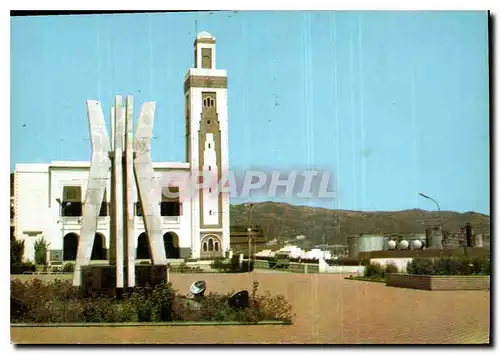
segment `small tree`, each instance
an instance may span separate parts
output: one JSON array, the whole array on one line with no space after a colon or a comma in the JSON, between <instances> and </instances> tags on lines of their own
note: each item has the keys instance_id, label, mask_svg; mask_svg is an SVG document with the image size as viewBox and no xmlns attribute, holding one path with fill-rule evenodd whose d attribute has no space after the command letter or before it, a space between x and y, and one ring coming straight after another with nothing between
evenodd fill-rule
<instances>
[{"instance_id":1,"label":"small tree","mask_svg":"<svg viewBox=\"0 0 500 354\"><path fill-rule=\"evenodd\" d=\"M366 266L365 275L367 277L376 277L374 278L384 277L384 270L382 266L378 263L371 263L373 264L369 264Z\"/></svg>"},{"instance_id":2,"label":"small tree","mask_svg":"<svg viewBox=\"0 0 500 354\"><path fill-rule=\"evenodd\" d=\"M11 264L14 265L20 265L22 262L23 257L24 253L24 240L18 240L13 236L11 236Z\"/></svg>"},{"instance_id":3,"label":"small tree","mask_svg":"<svg viewBox=\"0 0 500 354\"><path fill-rule=\"evenodd\" d=\"M420 258L416 257L412 261L408 263L407 268L407 274L426 275L430 275L434 274L434 263L432 259L426 258Z\"/></svg>"},{"instance_id":4,"label":"small tree","mask_svg":"<svg viewBox=\"0 0 500 354\"><path fill-rule=\"evenodd\" d=\"M399 268L393 263L388 263L385 265L384 272L386 275L390 273L397 273L399 272Z\"/></svg>"},{"instance_id":5,"label":"small tree","mask_svg":"<svg viewBox=\"0 0 500 354\"><path fill-rule=\"evenodd\" d=\"M46 257L49 244L46 241L43 237L42 238L36 241L34 246L35 250L35 264L42 265L46 265L47 261Z\"/></svg>"}]
</instances>

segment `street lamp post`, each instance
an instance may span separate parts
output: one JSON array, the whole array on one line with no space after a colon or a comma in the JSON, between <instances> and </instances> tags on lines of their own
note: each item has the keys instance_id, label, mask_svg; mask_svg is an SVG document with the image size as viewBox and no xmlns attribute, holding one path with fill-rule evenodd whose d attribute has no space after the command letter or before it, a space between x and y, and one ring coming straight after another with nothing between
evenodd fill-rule
<instances>
[{"instance_id":1,"label":"street lamp post","mask_svg":"<svg viewBox=\"0 0 500 354\"><path fill-rule=\"evenodd\" d=\"M419 195L434 202L436 205L437 206L440 223L439 226L439 230L441 234L441 237L443 237L443 233L442 226L443 225L442 221L441 210L439 204L436 200L429 196L421 192L420 191ZM443 241L442 242L443 244Z\"/></svg>"},{"instance_id":2,"label":"street lamp post","mask_svg":"<svg viewBox=\"0 0 500 354\"><path fill-rule=\"evenodd\" d=\"M251 203L246 203L245 206L246 207L248 208L248 225L247 229L248 245L248 257L249 267L250 265L251 253L252 229L252 224L251 226L252 218L252 213L251 215L253 204Z\"/></svg>"}]
</instances>

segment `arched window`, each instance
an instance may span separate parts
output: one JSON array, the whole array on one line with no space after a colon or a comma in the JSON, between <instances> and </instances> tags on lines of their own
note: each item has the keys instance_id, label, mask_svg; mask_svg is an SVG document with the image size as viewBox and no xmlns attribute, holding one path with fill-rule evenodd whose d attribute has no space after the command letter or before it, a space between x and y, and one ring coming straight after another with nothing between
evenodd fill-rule
<instances>
[{"instance_id":1,"label":"arched window","mask_svg":"<svg viewBox=\"0 0 500 354\"><path fill-rule=\"evenodd\" d=\"M215 251L219 251L219 242L216 241L215 244L215 248L214 246Z\"/></svg>"},{"instance_id":2,"label":"arched window","mask_svg":"<svg viewBox=\"0 0 500 354\"><path fill-rule=\"evenodd\" d=\"M138 238L136 252L136 259L150 259L151 257L150 253L149 240L146 233L141 233Z\"/></svg>"},{"instance_id":3,"label":"arched window","mask_svg":"<svg viewBox=\"0 0 500 354\"><path fill-rule=\"evenodd\" d=\"M94 241L92 250L91 255L91 260L105 260L106 258L106 244L105 240L104 235L100 234L101 233L96 233L94 237Z\"/></svg>"},{"instance_id":4,"label":"arched window","mask_svg":"<svg viewBox=\"0 0 500 354\"><path fill-rule=\"evenodd\" d=\"M76 260L78 245L79 237L77 234L73 233L68 233L70 234L65 235L63 239L63 260L66 261L72 261Z\"/></svg>"},{"instance_id":5,"label":"arched window","mask_svg":"<svg viewBox=\"0 0 500 354\"><path fill-rule=\"evenodd\" d=\"M208 241L208 249L209 251L213 251L214 247L213 243L214 243L213 239L211 237Z\"/></svg>"},{"instance_id":6,"label":"arched window","mask_svg":"<svg viewBox=\"0 0 500 354\"><path fill-rule=\"evenodd\" d=\"M173 232L167 232L163 237L165 252L167 259L175 259L179 258L179 239L177 234Z\"/></svg>"},{"instance_id":7,"label":"arched window","mask_svg":"<svg viewBox=\"0 0 500 354\"><path fill-rule=\"evenodd\" d=\"M206 253L207 249L207 242L205 242L207 241L203 242L203 251L205 251Z\"/></svg>"}]
</instances>

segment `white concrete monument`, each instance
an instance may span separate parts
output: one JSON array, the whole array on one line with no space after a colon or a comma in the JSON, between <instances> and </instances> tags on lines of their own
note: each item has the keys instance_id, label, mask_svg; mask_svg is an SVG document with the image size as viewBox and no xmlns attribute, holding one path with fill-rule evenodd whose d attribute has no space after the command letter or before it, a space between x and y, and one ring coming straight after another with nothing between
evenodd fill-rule
<instances>
[{"instance_id":1,"label":"white concrete monument","mask_svg":"<svg viewBox=\"0 0 500 354\"><path fill-rule=\"evenodd\" d=\"M143 209L144 223L151 247L151 256L153 265L166 265L166 256L161 233L161 219L159 207L160 195L154 174L150 152L155 109L155 102L145 102L141 108L135 136L133 136L133 97L127 96L125 108L121 96L116 96L114 106L111 111L111 142L108 134L100 101L91 100L87 101L87 106L92 148L92 155L84 207L73 282L76 287L82 285L82 267L89 266L94 238L96 232L99 212L109 177L111 180L111 215L110 264L116 267L116 288L135 287L135 252L133 232L134 228L134 205L132 197L134 185L134 175L137 182L139 200Z\"/></svg>"}]
</instances>

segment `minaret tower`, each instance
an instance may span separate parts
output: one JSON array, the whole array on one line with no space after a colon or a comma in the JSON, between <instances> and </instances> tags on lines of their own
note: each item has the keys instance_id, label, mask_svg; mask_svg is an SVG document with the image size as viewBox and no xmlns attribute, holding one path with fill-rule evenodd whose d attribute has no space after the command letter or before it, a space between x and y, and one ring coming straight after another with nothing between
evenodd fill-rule
<instances>
[{"instance_id":1,"label":"minaret tower","mask_svg":"<svg viewBox=\"0 0 500 354\"><path fill-rule=\"evenodd\" d=\"M210 174L210 181L220 183L221 179L225 179L229 169L228 162L228 115L227 92L227 70L216 69L216 54L215 37L207 32L202 32L197 35L194 45L194 67L186 73L184 87L186 106L186 157L191 166L191 174L195 176ZM213 187L203 188L192 195L192 223L191 230L193 258L199 258L202 252L224 255L225 251L229 250L229 193L222 193L213 182Z\"/></svg>"}]
</instances>

